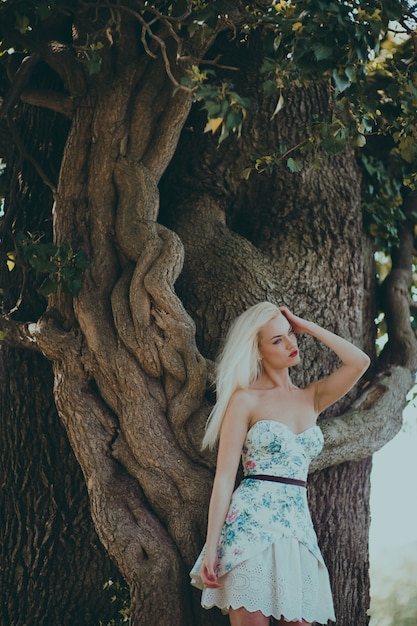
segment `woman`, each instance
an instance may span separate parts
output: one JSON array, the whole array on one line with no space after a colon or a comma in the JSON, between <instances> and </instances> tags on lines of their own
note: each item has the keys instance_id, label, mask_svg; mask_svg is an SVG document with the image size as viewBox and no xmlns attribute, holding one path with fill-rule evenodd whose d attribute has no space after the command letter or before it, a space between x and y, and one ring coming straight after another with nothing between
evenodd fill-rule
<instances>
[{"instance_id":1,"label":"woman","mask_svg":"<svg viewBox=\"0 0 417 626\"><path fill-rule=\"evenodd\" d=\"M313 323L296 316L286 308L263 302L252 307L238 317L229 332L217 367L217 402L208 420L203 446L213 447L219 438L217 466L209 510L206 544L191 573L192 584L202 589L202 607L217 606L229 614L231 626L268 626L272 615L282 625L289 622L306 625L316 621L322 624L335 619L328 573L318 546L308 509L305 485L310 461L318 455L323 446L323 435L316 423L318 415L348 392L368 368L370 360L367 355L347 341ZM341 367L326 378L298 389L291 381L288 370L300 362L296 336L300 333L308 333L333 350L342 362ZM232 494L241 456L245 478Z\"/></svg>"}]
</instances>

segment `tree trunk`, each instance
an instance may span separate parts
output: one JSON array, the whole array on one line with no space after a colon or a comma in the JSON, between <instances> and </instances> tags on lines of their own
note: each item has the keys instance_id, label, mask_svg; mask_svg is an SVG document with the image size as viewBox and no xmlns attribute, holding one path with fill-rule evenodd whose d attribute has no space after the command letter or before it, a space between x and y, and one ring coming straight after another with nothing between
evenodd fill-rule
<instances>
[{"instance_id":1,"label":"tree trunk","mask_svg":"<svg viewBox=\"0 0 417 626\"><path fill-rule=\"evenodd\" d=\"M103 590L103 584L111 577L119 576L117 569L110 560L98 538L92 522L86 486L53 401L53 378L51 364L40 354L0 346L0 440L2 479L0 509L2 513L3 528L1 545L0 622L3 626L48 625L53 624L91 626L101 619L105 624L115 613L116 605L111 603L111 595ZM43 229L49 229L51 197L31 163L25 162L17 151L8 161L9 193L5 206L6 220L14 224L14 231L36 232L41 224ZM62 119L41 110L28 110L25 106L16 116L14 132L18 134L39 167L51 178L58 172L67 126ZM17 313L22 318L37 319L45 305L35 291L33 274L28 273L22 303ZM1 285L7 289L5 304L12 307L19 298L19 281L14 281L20 269L16 267L13 271L2 276ZM6 250L14 250L6 229L1 237Z\"/></svg>"},{"instance_id":2,"label":"tree trunk","mask_svg":"<svg viewBox=\"0 0 417 626\"><path fill-rule=\"evenodd\" d=\"M174 96L161 59L122 66L109 95L107 83L100 78L76 111L62 165L55 214L56 242L67 241L88 251L91 267L72 312L67 298L57 295L52 303L65 320L64 326L55 330L53 343L46 337L43 350L55 354L55 400L86 481L95 522L101 540L129 582L132 601L132 624L143 624L160 614L179 626L194 621L187 571L201 542L210 488L210 473L197 465L184 450L193 451L183 427L189 416L199 408L206 383L205 363L194 347L194 327L171 288L182 264L182 246L175 235L156 223L159 202L157 184L175 148L176 140L190 106L190 96L181 92ZM105 127L106 133L95 132Z\"/></svg>"},{"instance_id":3,"label":"tree trunk","mask_svg":"<svg viewBox=\"0 0 417 626\"><path fill-rule=\"evenodd\" d=\"M238 84L237 91L257 96L256 112L248 119L244 136L239 141L229 139L218 149L215 139L202 134L202 117L196 110L188 121L162 189L162 219L178 233L185 246L185 265L177 284L177 291L197 324L197 342L204 355L214 359L222 335L232 319L249 305L264 298L287 305L298 314L312 319L373 352L374 328L369 324L364 332L363 318L372 319L371 303L364 293L364 282L372 262L371 249L363 239L360 200L360 181L353 153L348 151L336 157L320 154L320 167L315 167L311 155L303 156L304 168L300 174L293 174L284 166L271 175L253 173L247 182L241 174L250 164L250 154L262 155L278 144L295 145L303 139L314 115L330 115L331 97L326 84L288 94L285 108L274 123L269 122L275 103L264 97L253 55L250 59L225 57L228 64L244 66L245 83ZM369 591L368 561L369 501L371 460L347 463L310 475L309 497L320 543L331 574L338 624L364 626L368 623ZM293 380L301 385L330 373L337 363L334 356L311 340L301 342L302 366L293 373ZM337 414L353 400L358 389L325 414L327 418Z\"/></svg>"},{"instance_id":4,"label":"tree trunk","mask_svg":"<svg viewBox=\"0 0 417 626\"><path fill-rule=\"evenodd\" d=\"M117 577L118 573L99 541L92 523L85 484L53 402L51 365L39 354L1 348L0 353L0 413L2 417L0 427L2 482L0 508L2 512L3 526L1 549L2 574L0 580L1 612L0 621L3 626L22 626L26 625L47 626L51 624L89 626L111 618L114 612L110 594L103 591L103 584L111 577Z\"/></svg>"},{"instance_id":5,"label":"tree trunk","mask_svg":"<svg viewBox=\"0 0 417 626\"><path fill-rule=\"evenodd\" d=\"M331 116L332 98L326 83L288 93L285 112L270 122L276 104L262 95L257 46L245 50L234 42L220 42L226 65L242 65L241 94L246 90L258 100L241 141L227 140L219 150L213 137L204 136L198 107L190 114L191 94L174 89L166 73L166 58L147 55L124 22L118 30L117 50L104 55L100 74L87 77L80 92L78 78L67 73L68 89L74 96L74 114L61 166L54 207L54 236L57 244L64 242L87 252L90 264L79 296L73 299L59 291L50 297L47 312L34 324L14 324L7 319L7 341L29 348L35 347L53 361L55 403L87 485L92 517L101 541L130 585L132 626L161 622L184 626L209 626L226 622L217 611L201 611L198 592L190 588L188 573L203 543L214 467L214 454L199 451L204 425L211 403L211 361L231 320L250 304L265 299L289 305L297 313L313 319L368 349L373 345L373 309L363 286L370 283L371 250L362 233L358 171L351 150L335 157L320 153L318 168L312 155L305 157L305 167L298 176L282 169L244 181L241 175L254 153L263 154L282 142L295 146L316 114ZM366 626L369 591L367 550L370 460L374 442L392 436L411 375L399 367L393 374L400 396L390 392L386 377L355 405L352 414L346 410L359 393L357 388L322 419L326 448L311 477L310 500L320 542L332 576L339 626ZM298 385L328 374L337 364L333 355L308 337L301 344L304 365L293 374ZM171 68L175 67L174 56L167 45ZM161 185L161 178L175 153L175 157ZM366 419L373 427L364 438ZM388 412L381 417L380 405Z\"/></svg>"},{"instance_id":6,"label":"tree trunk","mask_svg":"<svg viewBox=\"0 0 417 626\"><path fill-rule=\"evenodd\" d=\"M350 624L367 624L369 620L366 614L370 602L369 591L369 564L368 543L370 520L370 477L372 466L371 457L361 462L342 464L310 475L308 491L310 507L320 546L329 571L335 605L337 623L346 626Z\"/></svg>"}]
</instances>

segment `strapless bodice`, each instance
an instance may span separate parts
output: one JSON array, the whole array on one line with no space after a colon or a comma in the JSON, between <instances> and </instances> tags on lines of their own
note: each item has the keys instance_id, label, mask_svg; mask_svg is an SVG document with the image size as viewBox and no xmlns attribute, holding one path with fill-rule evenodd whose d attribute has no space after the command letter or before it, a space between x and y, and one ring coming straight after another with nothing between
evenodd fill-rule
<instances>
[{"instance_id":1,"label":"strapless bodice","mask_svg":"<svg viewBox=\"0 0 417 626\"><path fill-rule=\"evenodd\" d=\"M286 424L273 420L258 420L248 431L242 453L242 461L245 478L255 474L264 474L306 480L310 462L320 453L324 444L323 435L318 425L313 426L298 434L294 433Z\"/></svg>"}]
</instances>

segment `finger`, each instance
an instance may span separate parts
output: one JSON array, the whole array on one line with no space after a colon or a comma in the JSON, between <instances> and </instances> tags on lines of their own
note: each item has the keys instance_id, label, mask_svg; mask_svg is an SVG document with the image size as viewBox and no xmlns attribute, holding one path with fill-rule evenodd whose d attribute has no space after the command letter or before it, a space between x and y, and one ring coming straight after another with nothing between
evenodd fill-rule
<instances>
[{"instance_id":1,"label":"finger","mask_svg":"<svg viewBox=\"0 0 417 626\"><path fill-rule=\"evenodd\" d=\"M215 582L217 580L217 576L215 572L212 570L206 570L205 572L205 576L207 580L211 582Z\"/></svg>"},{"instance_id":2,"label":"finger","mask_svg":"<svg viewBox=\"0 0 417 626\"><path fill-rule=\"evenodd\" d=\"M215 588L219 587L221 583L218 580L216 575L207 575L207 573L206 573L201 576L201 577L205 586L211 588Z\"/></svg>"},{"instance_id":3,"label":"finger","mask_svg":"<svg viewBox=\"0 0 417 626\"><path fill-rule=\"evenodd\" d=\"M205 583L205 585L204 586L208 588L217 588L221 586L221 583L218 581L214 581L216 582L211 582Z\"/></svg>"},{"instance_id":4,"label":"finger","mask_svg":"<svg viewBox=\"0 0 417 626\"><path fill-rule=\"evenodd\" d=\"M212 581L216 579L216 577L214 571L210 568L206 566L203 566L200 571L200 576L203 581L206 582Z\"/></svg>"}]
</instances>

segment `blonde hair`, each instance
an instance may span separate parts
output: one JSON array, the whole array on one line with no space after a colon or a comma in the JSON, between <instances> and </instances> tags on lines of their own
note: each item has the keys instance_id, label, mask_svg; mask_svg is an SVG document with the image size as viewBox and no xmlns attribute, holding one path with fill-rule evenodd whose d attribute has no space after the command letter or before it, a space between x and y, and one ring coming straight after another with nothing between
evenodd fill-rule
<instances>
[{"instance_id":1,"label":"blonde hair","mask_svg":"<svg viewBox=\"0 0 417 626\"><path fill-rule=\"evenodd\" d=\"M259 334L262 328L273 319L282 314L277 306L268 302L261 302L251 307L236 318L229 330L222 350L217 360L216 367L216 386L217 400L207 420L205 433L202 444L202 448L213 448L218 439L224 415L232 394L238 389L246 389L258 379L262 372L258 346Z\"/></svg>"}]
</instances>

